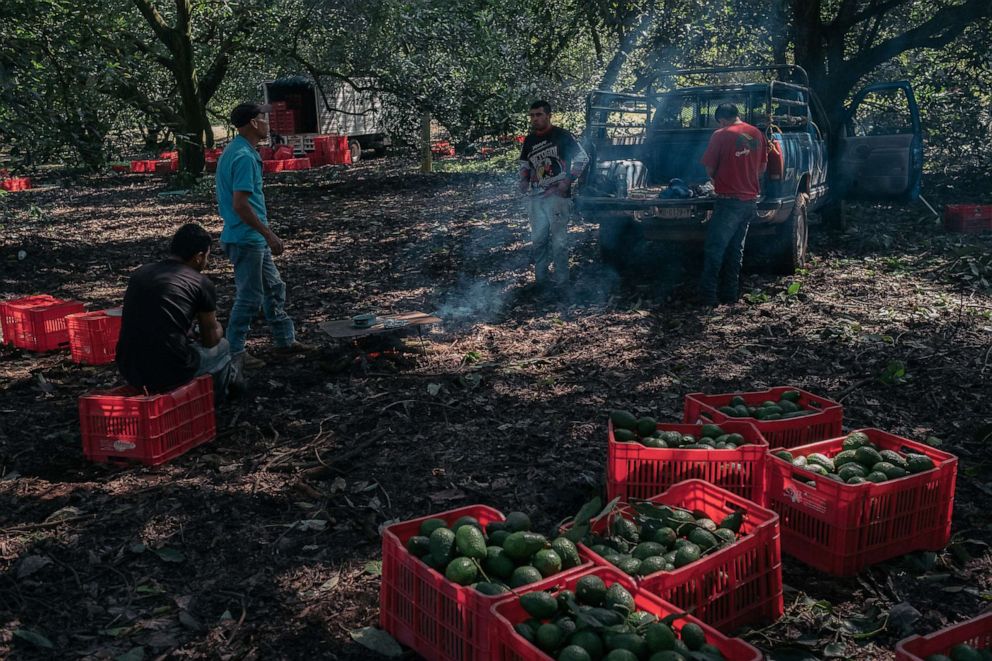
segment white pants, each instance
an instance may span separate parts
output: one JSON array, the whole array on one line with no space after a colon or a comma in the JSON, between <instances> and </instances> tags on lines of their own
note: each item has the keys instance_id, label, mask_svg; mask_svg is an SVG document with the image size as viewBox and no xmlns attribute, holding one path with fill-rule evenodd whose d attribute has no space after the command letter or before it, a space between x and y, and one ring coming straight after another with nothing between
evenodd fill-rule
<instances>
[{"instance_id":1,"label":"white pants","mask_svg":"<svg viewBox=\"0 0 992 661\"><path fill-rule=\"evenodd\" d=\"M557 285L567 284L569 276L567 234L571 200L552 194L536 197L530 200L529 212L532 234L532 247L535 265L536 280L537 284L544 284L549 280L549 265L553 262L554 270L550 278Z\"/></svg>"}]
</instances>

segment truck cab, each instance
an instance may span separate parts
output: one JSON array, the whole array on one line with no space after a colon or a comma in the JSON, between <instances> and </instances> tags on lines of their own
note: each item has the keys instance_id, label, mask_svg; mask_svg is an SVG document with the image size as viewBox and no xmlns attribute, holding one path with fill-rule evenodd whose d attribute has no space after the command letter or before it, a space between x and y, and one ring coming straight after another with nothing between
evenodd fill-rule
<instances>
[{"instance_id":1,"label":"truck cab","mask_svg":"<svg viewBox=\"0 0 992 661\"><path fill-rule=\"evenodd\" d=\"M577 190L576 205L584 219L599 224L602 259L616 266L622 265L633 241L703 241L715 198L700 160L716 127L713 111L723 102L736 104L743 120L757 127L779 146L782 157L782 172L765 174L758 206L759 220L749 228L747 249L777 272L790 273L805 264L807 253L807 213L839 199L913 199L918 195L922 165L922 142L918 110L908 82L870 85L855 96L839 134L834 136L800 66L736 67L662 72L658 78L682 82L705 77L716 82L689 86L673 85L638 94L593 91L587 96L585 141L592 161ZM838 159L827 154L829 144L838 145Z\"/></svg>"}]
</instances>

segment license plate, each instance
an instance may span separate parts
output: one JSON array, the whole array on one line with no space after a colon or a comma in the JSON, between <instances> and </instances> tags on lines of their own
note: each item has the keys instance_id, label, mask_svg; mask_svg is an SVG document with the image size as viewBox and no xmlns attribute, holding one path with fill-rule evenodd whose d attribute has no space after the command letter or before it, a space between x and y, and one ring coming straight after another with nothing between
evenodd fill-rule
<instances>
[{"instance_id":1,"label":"license plate","mask_svg":"<svg viewBox=\"0 0 992 661\"><path fill-rule=\"evenodd\" d=\"M660 208L658 211L658 217L665 219L687 219L692 217L692 209L687 207L678 207L676 208Z\"/></svg>"}]
</instances>

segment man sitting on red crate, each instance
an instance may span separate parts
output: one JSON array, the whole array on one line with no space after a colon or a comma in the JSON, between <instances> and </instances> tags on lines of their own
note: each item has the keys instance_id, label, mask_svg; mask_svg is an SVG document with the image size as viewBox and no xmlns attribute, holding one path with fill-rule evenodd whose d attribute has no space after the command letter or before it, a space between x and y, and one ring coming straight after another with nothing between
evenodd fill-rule
<instances>
[{"instance_id":1,"label":"man sitting on red crate","mask_svg":"<svg viewBox=\"0 0 992 661\"><path fill-rule=\"evenodd\" d=\"M140 267L130 278L124 298L121 330L117 347L116 359L120 372L129 385L150 392L169 391L203 374L213 374L216 401L222 401L230 388L239 388L238 375L232 365L229 344L216 317L216 294L213 282L202 273L210 256L211 237L200 224L190 223L180 227L171 240L169 258ZM199 327L198 338L194 332L194 325Z\"/></svg>"}]
</instances>

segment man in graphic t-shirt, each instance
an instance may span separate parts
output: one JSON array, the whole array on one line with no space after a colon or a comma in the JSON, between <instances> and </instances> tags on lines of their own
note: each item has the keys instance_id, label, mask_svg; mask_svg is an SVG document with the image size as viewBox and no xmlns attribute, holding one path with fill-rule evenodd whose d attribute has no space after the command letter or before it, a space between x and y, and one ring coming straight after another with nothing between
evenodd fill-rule
<instances>
[{"instance_id":1,"label":"man in graphic t-shirt","mask_svg":"<svg viewBox=\"0 0 992 661\"><path fill-rule=\"evenodd\" d=\"M530 193L529 212L532 234L532 247L535 265L536 285L542 288L551 283L560 288L567 286L569 274L568 260L567 229L572 182L578 178L589 161L587 154L573 136L567 131L551 124L551 105L546 101L536 101L530 106L529 115L532 130L525 139L520 156L519 189L522 193ZM553 262L554 272L549 275L549 267Z\"/></svg>"},{"instance_id":2,"label":"man in graphic t-shirt","mask_svg":"<svg viewBox=\"0 0 992 661\"><path fill-rule=\"evenodd\" d=\"M736 303L739 297L739 282L746 236L750 222L756 218L757 211L756 204L760 194L760 177L767 167L767 144L763 133L755 127L740 120L738 108L733 104L719 104L713 115L719 127L713 134L701 161L713 183L716 196L713 213L708 225L704 248L704 262L699 287L699 295L703 305L711 306Z\"/></svg>"}]
</instances>

